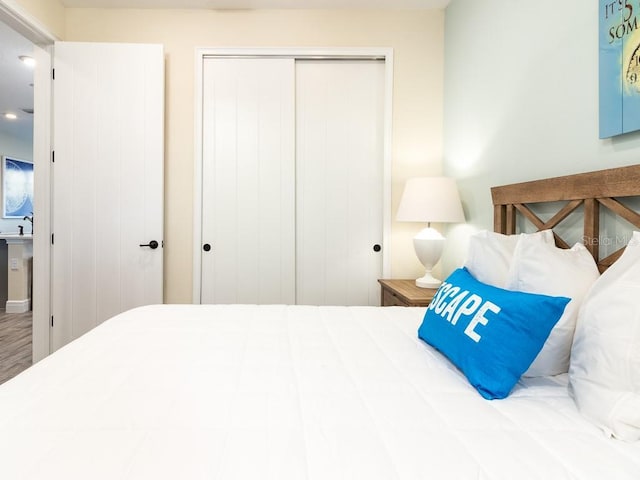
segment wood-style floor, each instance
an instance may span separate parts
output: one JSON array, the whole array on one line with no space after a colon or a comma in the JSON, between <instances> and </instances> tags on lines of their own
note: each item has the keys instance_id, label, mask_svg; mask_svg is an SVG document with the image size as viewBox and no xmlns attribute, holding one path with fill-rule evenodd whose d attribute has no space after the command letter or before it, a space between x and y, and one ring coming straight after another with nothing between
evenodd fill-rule
<instances>
[{"instance_id":1,"label":"wood-style floor","mask_svg":"<svg viewBox=\"0 0 640 480\"><path fill-rule=\"evenodd\" d=\"M32 312L16 314L8 314L0 311L0 385L32 365Z\"/></svg>"}]
</instances>

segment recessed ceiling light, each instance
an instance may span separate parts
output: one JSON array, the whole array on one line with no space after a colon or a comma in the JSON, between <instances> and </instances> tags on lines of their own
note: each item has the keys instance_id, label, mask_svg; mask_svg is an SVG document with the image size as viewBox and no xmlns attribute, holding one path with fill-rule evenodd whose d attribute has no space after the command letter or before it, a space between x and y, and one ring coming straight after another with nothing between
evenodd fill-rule
<instances>
[{"instance_id":1,"label":"recessed ceiling light","mask_svg":"<svg viewBox=\"0 0 640 480\"><path fill-rule=\"evenodd\" d=\"M10 112L6 113L5 112L4 116L6 119L13 120L17 119L17 115L13 113L8 113Z\"/></svg>"},{"instance_id":2,"label":"recessed ceiling light","mask_svg":"<svg viewBox=\"0 0 640 480\"><path fill-rule=\"evenodd\" d=\"M35 65L35 61L32 57L23 55L18 57L25 65L29 66L33 66Z\"/></svg>"}]
</instances>

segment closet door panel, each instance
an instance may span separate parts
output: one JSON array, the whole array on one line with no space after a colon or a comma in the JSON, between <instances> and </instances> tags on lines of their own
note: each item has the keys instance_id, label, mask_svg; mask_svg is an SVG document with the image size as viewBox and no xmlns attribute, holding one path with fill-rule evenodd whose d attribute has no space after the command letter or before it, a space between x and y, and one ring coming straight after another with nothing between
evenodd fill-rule
<instances>
[{"instance_id":1,"label":"closet door panel","mask_svg":"<svg viewBox=\"0 0 640 480\"><path fill-rule=\"evenodd\" d=\"M295 297L295 189L294 174L294 64L292 59L236 59L208 58L204 65L203 146L203 243L211 245L211 250L202 252L202 303L295 303Z\"/></svg>"},{"instance_id":2,"label":"closet door panel","mask_svg":"<svg viewBox=\"0 0 640 480\"><path fill-rule=\"evenodd\" d=\"M297 304L379 305L379 286L376 281L382 274L382 253L374 251L373 246L382 242L384 61L297 61L296 66L296 168L297 172L296 253Z\"/></svg>"}]
</instances>

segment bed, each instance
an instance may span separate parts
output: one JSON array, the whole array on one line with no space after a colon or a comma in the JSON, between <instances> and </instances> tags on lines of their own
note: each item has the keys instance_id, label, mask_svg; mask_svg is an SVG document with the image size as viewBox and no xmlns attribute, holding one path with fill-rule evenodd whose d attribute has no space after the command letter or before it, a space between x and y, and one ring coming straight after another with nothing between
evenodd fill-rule
<instances>
[{"instance_id":1,"label":"bed","mask_svg":"<svg viewBox=\"0 0 640 480\"><path fill-rule=\"evenodd\" d=\"M270 305L152 305L119 314L48 357L0 387L0 479L386 479L640 479L640 443L609 439L597 425L585 419L568 393L568 374L521 379L505 400L484 400L450 361L415 335L427 308L418 307L325 307ZM515 233L515 212L522 212L540 228L550 226L526 204L540 200L539 187L546 192L543 201L587 202L585 234L599 238L594 204L612 206L620 191L601 192L613 174L623 184L636 180L623 196L640 194L640 166L500 188L493 190L497 231ZM579 184L589 198L563 198ZM613 210L635 220L624 206ZM551 219L566 218L567 207L560 207L561 213ZM614 262L610 258L601 263L603 270Z\"/></svg>"}]
</instances>

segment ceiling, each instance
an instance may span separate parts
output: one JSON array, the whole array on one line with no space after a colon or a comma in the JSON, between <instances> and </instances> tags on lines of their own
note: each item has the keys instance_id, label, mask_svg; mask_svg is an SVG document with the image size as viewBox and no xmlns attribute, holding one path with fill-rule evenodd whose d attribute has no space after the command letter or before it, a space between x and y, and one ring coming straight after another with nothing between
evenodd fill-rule
<instances>
[{"instance_id":1,"label":"ceiling","mask_svg":"<svg viewBox=\"0 0 640 480\"><path fill-rule=\"evenodd\" d=\"M214 9L357 9L426 9L445 8L451 0L60 0L65 7L89 8L151 8Z\"/></svg>"},{"instance_id":2,"label":"ceiling","mask_svg":"<svg viewBox=\"0 0 640 480\"><path fill-rule=\"evenodd\" d=\"M21 109L33 109L33 67L28 67L17 58L22 55L32 55L33 44L0 21L0 133L13 137L18 137L26 141L31 141L33 129L33 115L25 112ZM4 119L5 112L15 113L19 117L15 120ZM0 154L5 154L0 148Z\"/></svg>"},{"instance_id":3,"label":"ceiling","mask_svg":"<svg viewBox=\"0 0 640 480\"><path fill-rule=\"evenodd\" d=\"M65 7L78 8L166 8L197 9L377 9L443 9L449 4L451 0L60 0ZM33 44L0 21L0 133L30 142L33 134L33 116L22 109L33 109L33 69L22 64L17 57L31 54ZM8 120L3 117L5 112L13 112L19 117L15 120Z\"/></svg>"}]
</instances>

